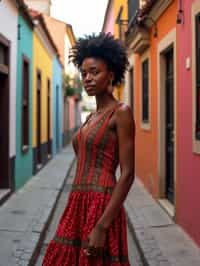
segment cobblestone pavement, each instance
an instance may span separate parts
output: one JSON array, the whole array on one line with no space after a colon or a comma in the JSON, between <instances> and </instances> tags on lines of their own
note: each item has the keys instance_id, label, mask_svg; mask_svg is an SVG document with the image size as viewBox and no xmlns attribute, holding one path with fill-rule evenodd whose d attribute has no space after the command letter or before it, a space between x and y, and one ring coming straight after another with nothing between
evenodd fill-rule
<instances>
[{"instance_id":1,"label":"cobblestone pavement","mask_svg":"<svg viewBox=\"0 0 200 266\"><path fill-rule=\"evenodd\" d=\"M76 164L75 162L73 166L64 186L63 190L58 201L52 220L47 230L47 232L40 251L36 264L36 266L41 266L43 257L47 246L49 242L53 237L56 230L57 225L65 207L70 189L72 180L75 174L75 170ZM128 238L129 252L129 256L131 264L131 266L143 266L139 253L130 231L128 227Z\"/></svg>"},{"instance_id":2,"label":"cobblestone pavement","mask_svg":"<svg viewBox=\"0 0 200 266\"><path fill-rule=\"evenodd\" d=\"M64 182L66 178L66 173L68 173L75 157L71 145L69 145L64 149L51 160L19 190L12 194L10 198L1 206L0 211L0 266L22 266L33 265L38 251L39 242L43 239L44 233L50 220L52 212L63 187Z\"/></svg>"}]
</instances>

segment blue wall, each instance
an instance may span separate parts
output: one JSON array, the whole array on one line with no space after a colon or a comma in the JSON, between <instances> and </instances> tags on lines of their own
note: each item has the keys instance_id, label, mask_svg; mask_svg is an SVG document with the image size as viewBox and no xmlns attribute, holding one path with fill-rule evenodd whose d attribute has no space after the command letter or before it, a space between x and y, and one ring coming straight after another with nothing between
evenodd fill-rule
<instances>
[{"instance_id":1,"label":"blue wall","mask_svg":"<svg viewBox=\"0 0 200 266\"><path fill-rule=\"evenodd\" d=\"M62 68L57 58L55 57L53 61L53 155L55 155L61 149L62 145L62 130L63 112L62 93Z\"/></svg>"},{"instance_id":2,"label":"blue wall","mask_svg":"<svg viewBox=\"0 0 200 266\"><path fill-rule=\"evenodd\" d=\"M27 23L21 15L19 15L18 22L20 25L20 40L18 40L17 68L17 83L16 106L16 154L15 177L15 184L17 189L23 185L32 175L33 170L32 167L32 160L33 162L32 155L33 157L32 150L32 58L33 36L31 26ZM30 73L29 80L30 84L29 91L29 132L29 144L28 151L25 153L22 152L22 145L21 147L22 139L22 135L21 133L22 129L21 125L22 123L21 119L22 113L22 61L22 55L24 55L28 58L30 62L30 66L29 73Z\"/></svg>"}]
</instances>

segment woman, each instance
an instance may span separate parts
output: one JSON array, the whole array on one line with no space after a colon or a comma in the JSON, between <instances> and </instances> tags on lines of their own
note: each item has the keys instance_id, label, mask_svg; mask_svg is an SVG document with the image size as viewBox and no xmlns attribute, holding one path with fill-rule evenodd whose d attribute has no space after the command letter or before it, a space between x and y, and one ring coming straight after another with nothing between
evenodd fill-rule
<instances>
[{"instance_id":1,"label":"woman","mask_svg":"<svg viewBox=\"0 0 200 266\"><path fill-rule=\"evenodd\" d=\"M90 113L85 122L73 137L73 145L77 158L77 163L76 174L73 183L67 206L61 218L54 238L48 246L44 260L42 265L62 266L129 266L127 246L126 225L126 221L123 203L134 179L134 123L132 111L128 106L116 100L112 94L113 86L119 85L123 80L128 63L127 57L124 46L109 34L101 34L97 36L87 36L78 41L72 50L71 59L81 72L84 87L88 95L95 96L97 109L95 112ZM117 183L115 173L119 162L120 163L121 175Z\"/></svg>"}]
</instances>

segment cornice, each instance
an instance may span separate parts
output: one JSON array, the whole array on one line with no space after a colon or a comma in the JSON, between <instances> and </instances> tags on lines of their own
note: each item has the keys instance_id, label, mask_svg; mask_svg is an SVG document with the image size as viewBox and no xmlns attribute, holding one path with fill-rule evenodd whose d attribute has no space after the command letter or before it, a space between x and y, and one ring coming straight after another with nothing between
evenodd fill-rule
<instances>
[{"instance_id":1,"label":"cornice","mask_svg":"<svg viewBox=\"0 0 200 266\"><path fill-rule=\"evenodd\" d=\"M132 32L127 39L126 43L127 43L129 49L135 53L139 53L140 54L149 47L150 43L150 35L148 31L144 28L142 28L136 27Z\"/></svg>"},{"instance_id":2,"label":"cornice","mask_svg":"<svg viewBox=\"0 0 200 266\"><path fill-rule=\"evenodd\" d=\"M136 53L142 53L150 44L150 34L147 29L152 27L152 21L145 18L149 17L153 19L152 20L156 22L159 18L165 11L173 1L174 0L159 0L154 2L151 6L145 9L139 10L136 16L133 20L132 26L131 24L126 35L126 44L128 45L129 49L133 50Z\"/></svg>"}]
</instances>

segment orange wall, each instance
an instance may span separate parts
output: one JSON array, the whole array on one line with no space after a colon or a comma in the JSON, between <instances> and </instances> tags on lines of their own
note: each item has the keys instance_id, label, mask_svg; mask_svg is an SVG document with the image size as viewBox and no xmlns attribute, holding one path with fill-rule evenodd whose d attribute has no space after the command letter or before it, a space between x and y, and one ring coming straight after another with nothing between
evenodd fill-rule
<instances>
[{"instance_id":1,"label":"orange wall","mask_svg":"<svg viewBox=\"0 0 200 266\"><path fill-rule=\"evenodd\" d=\"M134 66L135 74L135 109L136 131L136 174L143 182L147 188L155 197L158 196L159 179L158 174L158 125L157 121L158 105L157 78L157 45L167 33L176 27L177 1L174 1L160 18L157 22L158 32L158 37L154 38L151 31L150 44L150 61L151 66L150 89L151 90L150 97L151 95L150 102L150 117L151 129L147 131L141 128L141 60L140 55L135 55L135 62Z\"/></svg>"}]
</instances>

